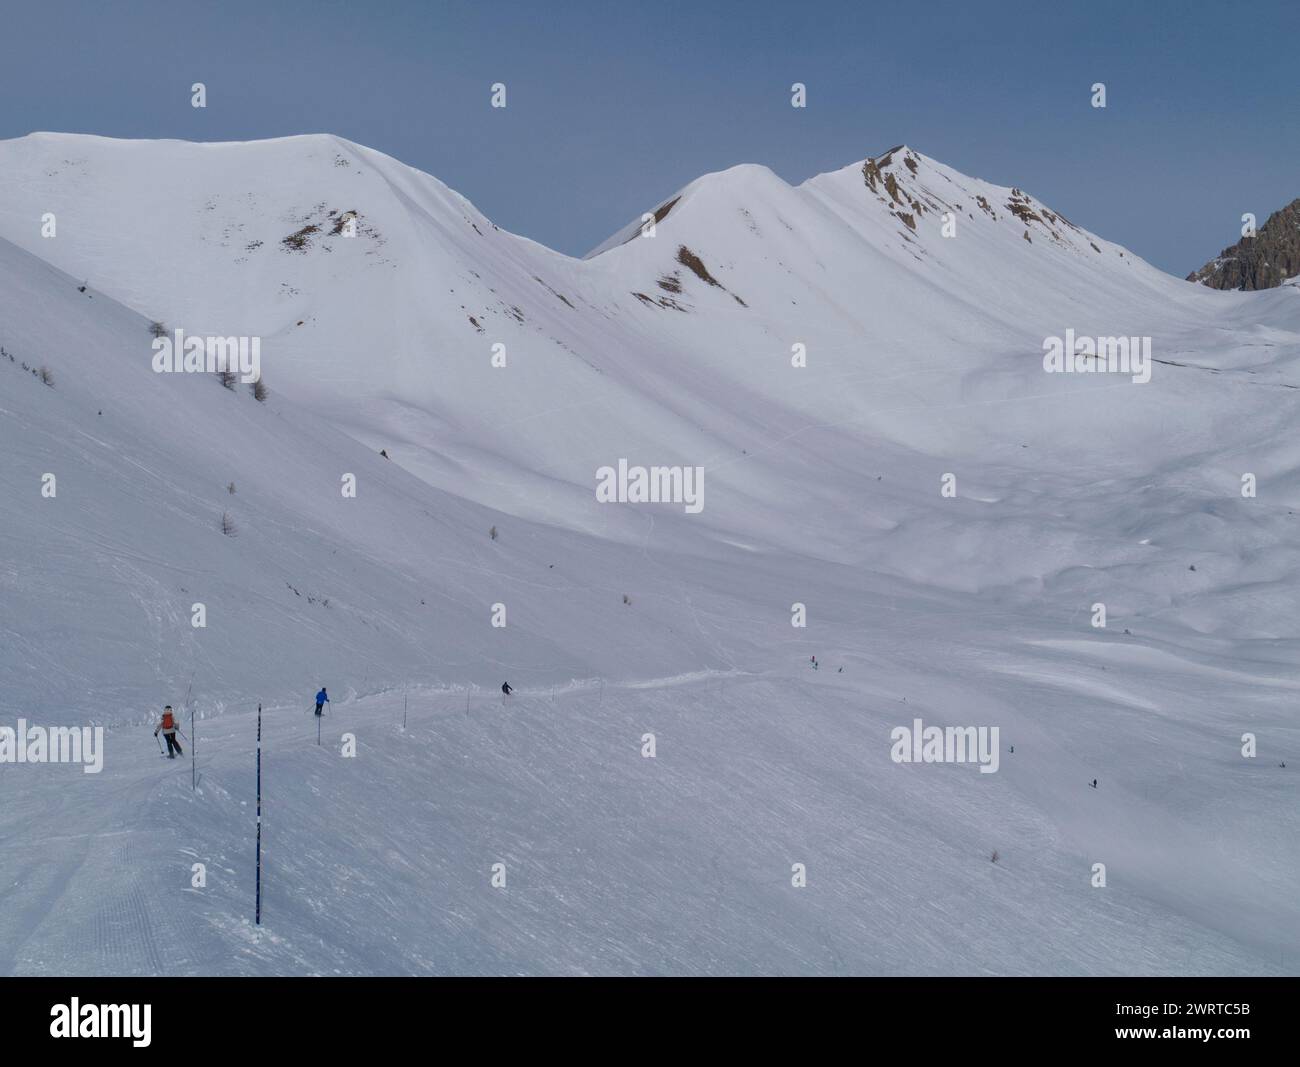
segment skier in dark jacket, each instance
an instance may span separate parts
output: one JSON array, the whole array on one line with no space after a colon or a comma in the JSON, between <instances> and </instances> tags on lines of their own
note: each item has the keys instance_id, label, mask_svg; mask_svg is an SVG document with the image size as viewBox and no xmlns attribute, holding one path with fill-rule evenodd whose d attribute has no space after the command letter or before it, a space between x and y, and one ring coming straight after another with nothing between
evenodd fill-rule
<instances>
[{"instance_id":1,"label":"skier in dark jacket","mask_svg":"<svg viewBox=\"0 0 1300 1067\"><path fill-rule=\"evenodd\" d=\"M508 682L504 682L502 686L502 691L505 696L509 696L513 691L512 687L510 686Z\"/></svg>"},{"instance_id":2,"label":"skier in dark jacket","mask_svg":"<svg viewBox=\"0 0 1300 1067\"><path fill-rule=\"evenodd\" d=\"M315 716L322 716L322 710L325 703L330 702L325 688L323 685L315 699Z\"/></svg>"},{"instance_id":3,"label":"skier in dark jacket","mask_svg":"<svg viewBox=\"0 0 1300 1067\"><path fill-rule=\"evenodd\" d=\"M174 759L177 753L184 755L181 746L176 737L178 728L175 721L172 707L169 705L164 708L162 719L154 731L155 738L161 731L166 741L168 758Z\"/></svg>"}]
</instances>

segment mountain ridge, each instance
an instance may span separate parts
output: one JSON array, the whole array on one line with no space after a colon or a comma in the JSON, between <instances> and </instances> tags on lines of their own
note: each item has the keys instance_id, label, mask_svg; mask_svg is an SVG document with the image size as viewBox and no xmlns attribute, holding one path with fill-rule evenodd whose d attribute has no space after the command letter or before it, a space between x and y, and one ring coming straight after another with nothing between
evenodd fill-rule
<instances>
[{"instance_id":1,"label":"mountain ridge","mask_svg":"<svg viewBox=\"0 0 1300 1067\"><path fill-rule=\"evenodd\" d=\"M485 218L465 195L442 182L435 176L411 166L383 152L328 132L297 134L249 140L195 141L182 138L122 138L93 134L52 131L34 131L25 135L0 141L0 146L20 146L25 142L51 142L70 147L92 143L124 150L151 145L185 146L202 149L229 150L264 147L326 146L354 152L363 157L380 157L434 182ZM887 168L893 156L900 155L904 161L923 160L950 173L958 173L902 143L884 152L867 156L838 168L818 173L793 184L787 182L763 163L743 162L697 176L672 195L661 200L657 209L678 202L685 193L709 185L726 182L730 175L759 174L787 189L799 189L815 185L832 175L852 169L863 169L868 165ZM614 231L606 241L584 255L574 257L519 234L509 233L513 237L527 241L559 257L580 260L590 259L609 246L615 245L625 227ZM1023 196L1019 189L973 180L994 189L1005 189ZM640 227L639 219L628 226Z\"/></svg>"}]
</instances>

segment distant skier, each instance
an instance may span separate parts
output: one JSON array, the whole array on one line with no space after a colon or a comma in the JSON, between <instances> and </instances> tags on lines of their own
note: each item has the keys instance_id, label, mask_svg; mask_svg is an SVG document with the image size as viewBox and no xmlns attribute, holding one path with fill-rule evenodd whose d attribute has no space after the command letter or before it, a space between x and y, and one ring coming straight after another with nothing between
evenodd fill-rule
<instances>
[{"instance_id":1,"label":"distant skier","mask_svg":"<svg viewBox=\"0 0 1300 1067\"><path fill-rule=\"evenodd\" d=\"M513 692L513 688L509 684L508 682L503 682L502 691L504 696L509 696Z\"/></svg>"},{"instance_id":2,"label":"distant skier","mask_svg":"<svg viewBox=\"0 0 1300 1067\"><path fill-rule=\"evenodd\" d=\"M811 664L813 669L815 670L819 669L819 665L816 659L815 654L811 658Z\"/></svg>"},{"instance_id":3,"label":"distant skier","mask_svg":"<svg viewBox=\"0 0 1300 1067\"><path fill-rule=\"evenodd\" d=\"M321 716L324 704L330 702L325 688L323 685L315 699L315 714L317 717Z\"/></svg>"},{"instance_id":4,"label":"distant skier","mask_svg":"<svg viewBox=\"0 0 1300 1067\"><path fill-rule=\"evenodd\" d=\"M168 750L167 757L173 759L177 753L183 754L181 746L176 737L178 728L174 718L172 706L168 705L164 709L161 721L153 733L156 738L161 730L166 742Z\"/></svg>"}]
</instances>

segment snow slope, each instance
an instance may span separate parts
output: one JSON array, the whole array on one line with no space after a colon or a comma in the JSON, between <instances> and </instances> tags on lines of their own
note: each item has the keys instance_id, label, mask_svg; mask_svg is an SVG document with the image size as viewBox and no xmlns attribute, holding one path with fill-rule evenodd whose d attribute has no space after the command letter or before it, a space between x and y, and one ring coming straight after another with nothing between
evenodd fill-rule
<instances>
[{"instance_id":1,"label":"snow slope","mask_svg":"<svg viewBox=\"0 0 1300 1067\"><path fill-rule=\"evenodd\" d=\"M0 720L107 724L106 770L0 765L0 971L27 973L1295 973L1300 952L1295 767L1297 398L1300 308L1295 290L1220 294L1170 278L1024 194L966 177L906 147L794 186L753 165L703 177L657 206L653 238L635 221L582 261L501 231L436 179L333 136L214 146L39 134L0 145L0 345L0 488L5 494L0 561ZM152 373L150 320L189 332L262 337L266 404L207 376ZM918 716L939 725L999 725L1004 751L998 773L889 761L889 732ZM595 470L618 461L705 467L705 508L596 503ZM1043 373L1042 343L1065 332L1152 338L1153 379ZM267 704L267 925L250 928L252 707ZM158 757L144 726L163 702L182 703L192 678L202 783ZM338 700L318 749L306 703L323 681ZM209 863L209 888L189 889L194 860ZM1240 758L1244 731L1259 737L1259 758ZM1090 887L1093 863L1107 863L1108 888ZM790 627L791 604L807 605L808 628ZM794 862L808 864L808 888L790 886ZM338 755L345 731L359 739L355 760ZM1107 629L1089 625L1095 602L1107 604ZM495 862L507 864L507 888L488 884ZM520 690L506 707L495 688L507 678ZM52 389L21 368L50 368Z\"/></svg>"}]
</instances>

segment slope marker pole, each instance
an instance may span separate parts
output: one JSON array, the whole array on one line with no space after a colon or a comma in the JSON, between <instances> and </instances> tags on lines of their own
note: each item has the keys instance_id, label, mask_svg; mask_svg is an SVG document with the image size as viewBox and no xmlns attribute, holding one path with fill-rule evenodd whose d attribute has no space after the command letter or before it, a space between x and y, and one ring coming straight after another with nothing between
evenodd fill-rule
<instances>
[{"instance_id":1,"label":"slope marker pole","mask_svg":"<svg viewBox=\"0 0 1300 1067\"><path fill-rule=\"evenodd\" d=\"M260 926L261 902L261 845L262 827L261 804L262 795L261 784L261 766L262 744L261 734L262 714L262 707L259 702L258 708L257 729L257 747L256 768L257 795L256 808L257 815L256 832L256 859L255 924Z\"/></svg>"},{"instance_id":2,"label":"slope marker pole","mask_svg":"<svg viewBox=\"0 0 1300 1067\"><path fill-rule=\"evenodd\" d=\"M192 792L196 790L196 749L197 745L193 706L191 700L193 676L192 672L187 693L185 704L189 708L191 717L191 735L190 739L191 747L192 781Z\"/></svg>"}]
</instances>

